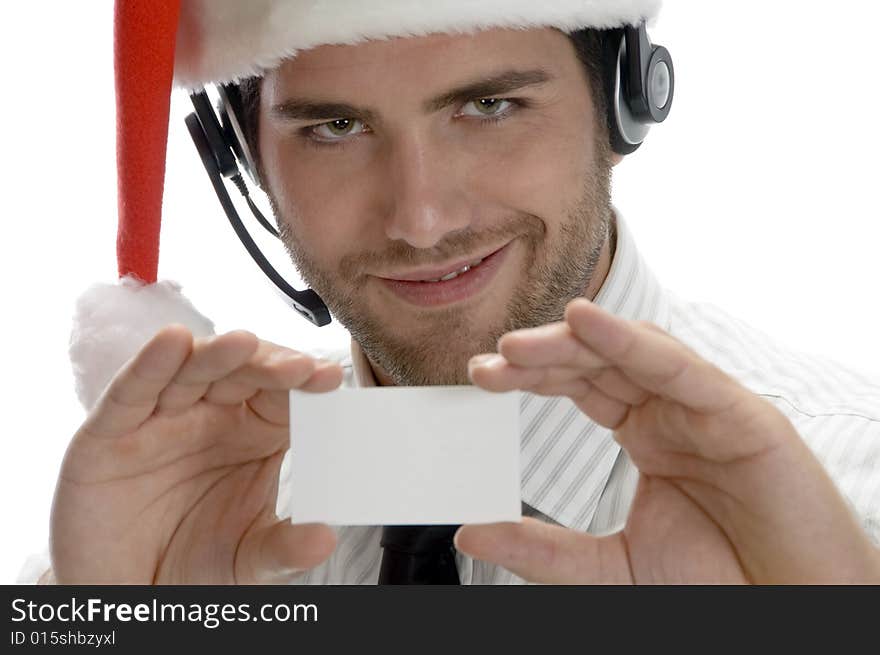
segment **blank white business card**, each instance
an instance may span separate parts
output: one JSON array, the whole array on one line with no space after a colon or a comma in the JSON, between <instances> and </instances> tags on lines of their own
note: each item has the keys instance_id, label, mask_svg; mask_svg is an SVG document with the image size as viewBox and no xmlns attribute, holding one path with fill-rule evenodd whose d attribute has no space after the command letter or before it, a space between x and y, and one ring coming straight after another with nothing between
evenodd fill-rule
<instances>
[{"instance_id":1,"label":"blank white business card","mask_svg":"<svg viewBox=\"0 0 880 655\"><path fill-rule=\"evenodd\" d=\"M521 520L520 464L519 392L495 394L470 386L446 387L388 387L339 389L329 393L306 393L294 390L290 392L291 468L291 519L295 522L322 522L334 525L384 525L480 523Z\"/></svg>"}]
</instances>

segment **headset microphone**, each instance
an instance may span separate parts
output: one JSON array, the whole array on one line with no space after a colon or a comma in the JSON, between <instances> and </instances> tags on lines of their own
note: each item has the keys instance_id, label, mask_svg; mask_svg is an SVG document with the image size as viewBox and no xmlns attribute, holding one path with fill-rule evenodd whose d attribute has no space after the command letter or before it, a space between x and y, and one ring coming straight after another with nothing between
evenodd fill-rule
<instances>
[{"instance_id":1,"label":"headset microphone","mask_svg":"<svg viewBox=\"0 0 880 655\"><path fill-rule=\"evenodd\" d=\"M247 186L241 176L236 159L244 162L242 145L247 143L243 140L230 141L230 127L225 128L219 123L206 93L202 91L191 95L195 112L187 116L186 124L220 202L233 229L255 262L283 295L290 306L318 327L331 323L329 310L317 294L311 289L301 291L294 288L281 276L265 257L242 222L225 186L223 177L230 178L245 198L249 207L261 225L275 237L279 236L278 232L265 218L250 198ZM244 166L254 180L257 168L251 168L252 159ZM240 144L237 149L232 143Z\"/></svg>"},{"instance_id":2,"label":"headset microphone","mask_svg":"<svg viewBox=\"0 0 880 655\"><path fill-rule=\"evenodd\" d=\"M221 204L233 229L252 258L294 309L318 327L331 323L329 310L317 293L310 289L301 291L294 288L279 274L262 253L241 220L225 186L224 178L229 178L241 193L259 224L275 237L279 237L278 231L260 212L253 201L240 171L244 169L256 186L261 187L258 168L242 129L243 106L238 86L234 84L219 85L220 104L216 113L205 91L195 92L191 97L195 112L186 117L186 124ZM608 108L607 119L612 149L620 155L631 154L641 146L652 124L663 122L669 114L674 94L675 82L673 62L666 48L651 44L643 24L637 27L609 30L604 34L603 57L603 70Z\"/></svg>"}]
</instances>

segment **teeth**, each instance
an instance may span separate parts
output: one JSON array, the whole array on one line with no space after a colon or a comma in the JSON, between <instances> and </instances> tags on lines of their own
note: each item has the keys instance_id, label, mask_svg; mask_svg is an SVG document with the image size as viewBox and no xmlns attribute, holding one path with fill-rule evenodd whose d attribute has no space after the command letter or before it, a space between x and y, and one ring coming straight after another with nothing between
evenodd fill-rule
<instances>
[{"instance_id":1,"label":"teeth","mask_svg":"<svg viewBox=\"0 0 880 655\"><path fill-rule=\"evenodd\" d=\"M447 275L439 279L442 281L448 281L470 270L470 266L466 266L459 271L454 272Z\"/></svg>"},{"instance_id":2,"label":"teeth","mask_svg":"<svg viewBox=\"0 0 880 655\"><path fill-rule=\"evenodd\" d=\"M465 266L461 269L453 272L441 278L437 279L428 280L424 280L424 282L430 282L434 283L442 281L448 281L453 279L467 272L482 263L483 259L479 259L472 263Z\"/></svg>"}]
</instances>

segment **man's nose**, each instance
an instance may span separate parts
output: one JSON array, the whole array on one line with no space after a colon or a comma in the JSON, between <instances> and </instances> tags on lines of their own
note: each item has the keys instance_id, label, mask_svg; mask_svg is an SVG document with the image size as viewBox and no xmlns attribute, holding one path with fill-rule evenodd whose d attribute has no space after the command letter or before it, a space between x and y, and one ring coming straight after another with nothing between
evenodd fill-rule
<instances>
[{"instance_id":1,"label":"man's nose","mask_svg":"<svg viewBox=\"0 0 880 655\"><path fill-rule=\"evenodd\" d=\"M467 208L466 193L459 175L453 164L454 159L442 144L433 143L426 137L409 136L396 142L388 151L388 164L389 170L385 226L386 236L392 240L404 240L415 248L429 248L434 246L448 234L466 228L471 221Z\"/></svg>"}]
</instances>

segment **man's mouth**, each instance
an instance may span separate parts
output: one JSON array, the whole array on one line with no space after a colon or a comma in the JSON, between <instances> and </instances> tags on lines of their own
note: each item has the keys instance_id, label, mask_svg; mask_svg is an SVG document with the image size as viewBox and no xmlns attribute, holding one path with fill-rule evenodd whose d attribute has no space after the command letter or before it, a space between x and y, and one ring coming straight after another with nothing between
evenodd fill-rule
<instances>
[{"instance_id":1,"label":"man's mouth","mask_svg":"<svg viewBox=\"0 0 880 655\"><path fill-rule=\"evenodd\" d=\"M476 294L488 284L500 267L512 242L485 255L460 262L430 269L423 269L385 276L377 276L384 286L398 297L412 304L423 306L435 306L446 305L464 300Z\"/></svg>"},{"instance_id":2,"label":"man's mouth","mask_svg":"<svg viewBox=\"0 0 880 655\"><path fill-rule=\"evenodd\" d=\"M497 248L482 255L473 257L468 260L461 260L457 262L437 267L426 267L410 271L377 276L383 279L395 281L416 282L430 282L435 283L448 281L466 273L482 264L488 258L498 252L502 248Z\"/></svg>"}]
</instances>

